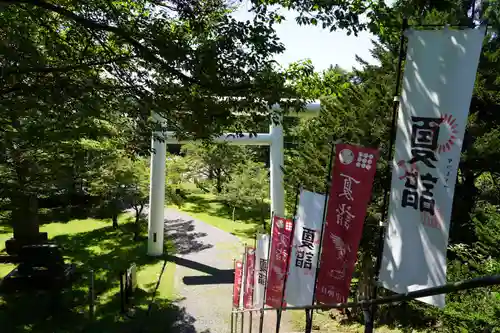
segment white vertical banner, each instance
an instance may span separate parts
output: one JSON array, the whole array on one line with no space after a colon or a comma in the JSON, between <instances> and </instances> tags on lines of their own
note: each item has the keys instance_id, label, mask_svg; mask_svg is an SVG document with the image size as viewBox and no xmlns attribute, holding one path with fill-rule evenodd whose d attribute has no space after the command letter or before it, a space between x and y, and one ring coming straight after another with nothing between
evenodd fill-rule
<instances>
[{"instance_id":1,"label":"white vertical banner","mask_svg":"<svg viewBox=\"0 0 500 333\"><path fill-rule=\"evenodd\" d=\"M384 287L398 293L404 293L446 284L446 254L455 183L465 129L480 55L486 28L458 30L445 29L439 30L411 30L407 32L408 46L399 111L395 144L395 156L392 162L392 179L388 226L384 243L380 280ZM437 295L418 299L423 302L440 307L445 307L445 295Z\"/></svg>"},{"instance_id":2,"label":"white vertical banner","mask_svg":"<svg viewBox=\"0 0 500 333\"><path fill-rule=\"evenodd\" d=\"M270 236L266 234L259 234L257 237L256 260L255 271L255 275L254 304L255 308L260 308L263 306L265 289L266 288L268 267L268 262L269 246Z\"/></svg>"},{"instance_id":3,"label":"white vertical banner","mask_svg":"<svg viewBox=\"0 0 500 333\"><path fill-rule=\"evenodd\" d=\"M316 273L317 262L321 239L321 231L323 223L323 214L325 202L325 195L303 190L301 190L296 214L296 218L289 263L289 267L285 293L285 299L287 303L296 306L303 306L312 305Z\"/></svg>"}]
</instances>

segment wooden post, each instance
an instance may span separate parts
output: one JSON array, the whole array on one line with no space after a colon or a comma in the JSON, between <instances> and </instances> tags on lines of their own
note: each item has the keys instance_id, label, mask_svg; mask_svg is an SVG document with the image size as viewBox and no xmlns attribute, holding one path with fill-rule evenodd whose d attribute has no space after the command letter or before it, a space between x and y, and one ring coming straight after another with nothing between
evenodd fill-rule
<instances>
[{"instance_id":1,"label":"wooden post","mask_svg":"<svg viewBox=\"0 0 500 333\"><path fill-rule=\"evenodd\" d=\"M89 299L89 318L92 322L94 318L95 307L95 303L94 284L94 271L90 269L89 276L89 295L88 293Z\"/></svg>"}]
</instances>

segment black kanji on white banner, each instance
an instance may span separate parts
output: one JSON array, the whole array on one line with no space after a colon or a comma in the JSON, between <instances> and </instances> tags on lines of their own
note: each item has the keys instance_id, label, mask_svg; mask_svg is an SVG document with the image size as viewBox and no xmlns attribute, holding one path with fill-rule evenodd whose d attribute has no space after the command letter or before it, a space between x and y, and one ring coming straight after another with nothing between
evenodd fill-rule
<instances>
[{"instance_id":1,"label":"black kanji on white banner","mask_svg":"<svg viewBox=\"0 0 500 333\"><path fill-rule=\"evenodd\" d=\"M435 168L433 162L437 162L436 152L438 147L438 141L440 124L442 120L441 118L415 117L412 117L411 147L412 159L408 162L411 164L418 162L422 162L428 167Z\"/></svg>"}]
</instances>

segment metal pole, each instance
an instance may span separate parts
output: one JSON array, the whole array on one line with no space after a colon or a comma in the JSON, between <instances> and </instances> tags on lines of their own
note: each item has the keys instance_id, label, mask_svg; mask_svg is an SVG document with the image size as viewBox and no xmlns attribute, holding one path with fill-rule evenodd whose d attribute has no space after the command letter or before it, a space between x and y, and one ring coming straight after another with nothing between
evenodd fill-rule
<instances>
[{"instance_id":1,"label":"metal pole","mask_svg":"<svg viewBox=\"0 0 500 333\"><path fill-rule=\"evenodd\" d=\"M120 297L121 309L121 313L125 313L125 302L124 298L125 296L124 294L123 271L120 271Z\"/></svg>"},{"instance_id":2,"label":"metal pole","mask_svg":"<svg viewBox=\"0 0 500 333\"><path fill-rule=\"evenodd\" d=\"M266 298L267 286L269 270L270 254L270 250L272 242L272 232L274 228L274 212L272 212L271 223L271 231L269 234L268 246L267 257L267 265L265 281L264 287L263 300L262 307L260 313L259 329L259 333L263 333L264 315L265 314L264 310L266 303ZM265 222L264 224L264 231L265 229Z\"/></svg>"},{"instance_id":3,"label":"metal pole","mask_svg":"<svg viewBox=\"0 0 500 333\"><path fill-rule=\"evenodd\" d=\"M247 274L247 267L246 269L247 261L246 263L247 246L245 242L244 246L243 265L243 274L242 289L243 293L242 302L242 310L244 310L245 306L244 301L244 297L246 284ZM245 332L244 331L244 312L242 312L241 315L241 333Z\"/></svg>"},{"instance_id":4,"label":"metal pole","mask_svg":"<svg viewBox=\"0 0 500 333\"><path fill-rule=\"evenodd\" d=\"M254 268L253 272L254 278L254 283L251 290L252 296L251 294L252 299L252 307L253 307L255 303L253 301L254 301L254 297L255 279L255 265L256 255L257 241L257 237L258 233L256 232L255 231L254 240L254 264ZM250 312L249 317L250 324L249 325L249 333L252 333L253 323L253 312Z\"/></svg>"},{"instance_id":5,"label":"metal pole","mask_svg":"<svg viewBox=\"0 0 500 333\"><path fill-rule=\"evenodd\" d=\"M241 315L241 333L245 332L244 331L244 312L242 312Z\"/></svg>"},{"instance_id":6,"label":"metal pole","mask_svg":"<svg viewBox=\"0 0 500 333\"><path fill-rule=\"evenodd\" d=\"M298 185L295 199L294 210L294 214L292 218L292 224L291 237L288 248L287 255L287 259L285 274L283 284L282 295L280 303L280 307L277 311L276 333L279 333L280 329L281 319L283 308L283 303L285 296L285 292L288 273L290 261L290 256L293 240L295 228L296 214L299 196L302 186Z\"/></svg>"},{"instance_id":7,"label":"metal pole","mask_svg":"<svg viewBox=\"0 0 500 333\"><path fill-rule=\"evenodd\" d=\"M95 308L95 302L94 283L94 271L90 269L89 293L89 317L92 322L94 318Z\"/></svg>"},{"instance_id":8,"label":"metal pole","mask_svg":"<svg viewBox=\"0 0 500 333\"><path fill-rule=\"evenodd\" d=\"M236 273L235 275L236 269L236 259L233 259L233 286L231 304L231 309L230 328L230 332L233 333L234 325L234 295L235 297L234 292L235 281Z\"/></svg>"},{"instance_id":9,"label":"metal pole","mask_svg":"<svg viewBox=\"0 0 500 333\"><path fill-rule=\"evenodd\" d=\"M364 300L356 302L325 304L310 306L289 306L282 308L285 310L303 310L307 309L314 310L322 310L339 309L359 307L366 305L392 304L419 298L441 294L446 294L459 291L491 286L500 285L500 275L492 275L490 276L485 276L468 280L464 280L450 283L442 286L428 288L416 291L409 292L402 294L395 294L393 295L375 299ZM267 308L264 311L274 310L275 309ZM243 310L246 312L253 311L251 310Z\"/></svg>"},{"instance_id":10,"label":"metal pole","mask_svg":"<svg viewBox=\"0 0 500 333\"><path fill-rule=\"evenodd\" d=\"M404 33L408 26L408 19L404 17L402 24L400 39L398 64L396 76L396 83L394 93L394 98L390 136L390 141L387 154L387 159L389 175L392 174L392 167L393 149L395 138L397 113L399 105L399 95L401 76L403 57L404 59L404 51L405 37ZM377 298L379 274L381 266L385 233L385 227L388 211L389 196L391 181L391 177L389 176L386 186L383 198L382 215L379 235L375 271L375 278L373 298ZM374 326L374 318L376 309L376 305L372 305L371 309L366 309L365 317L365 333L372 333Z\"/></svg>"},{"instance_id":11,"label":"metal pole","mask_svg":"<svg viewBox=\"0 0 500 333\"><path fill-rule=\"evenodd\" d=\"M331 177L336 142L333 142L332 138L330 153L329 163L325 180L325 197L323 209L322 225L320 235L320 243L318 251L318 255L317 259L315 277L314 282L312 302L311 304L314 305L315 301L315 295L317 283L317 278L320 267L321 249L322 241L325 227L324 229L327 210L328 198L332 180ZM306 310L306 324L305 333L311 333L312 329L313 317L313 310Z\"/></svg>"},{"instance_id":12,"label":"metal pole","mask_svg":"<svg viewBox=\"0 0 500 333\"><path fill-rule=\"evenodd\" d=\"M259 329L259 333L262 333L263 332L264 316L265 311L264 313L265 302L262 307L260 313Z\"/></svg>"}]
</instances>

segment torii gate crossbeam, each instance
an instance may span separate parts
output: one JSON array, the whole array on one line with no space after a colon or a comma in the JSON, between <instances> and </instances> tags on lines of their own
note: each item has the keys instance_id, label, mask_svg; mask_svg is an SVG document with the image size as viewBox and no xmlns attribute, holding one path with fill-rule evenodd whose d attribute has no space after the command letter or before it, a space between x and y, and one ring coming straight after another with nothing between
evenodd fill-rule
<instances>
[{"instance_id":1,"label":"torii gate crossbeam","mask_svg":"<svg viewBox=\"0 0 500 333\"><path fill-rule=\"evenodd\" d=\"M152 139L151 167L150 176L150 191L148 225L148 255L153 256L159 256L163 254L164 237L165 229L164 217L165 195L166 144L178 144L187 143L191 141L180 141L175 138L172 132L166 133L155 133ZM271 212L279 216L284 216L285 212L285 195L282 166L284 165L284 153L283 130L282 124L276 124L271 123L269 133L261 133L251 137L248 133L240 137L230 134L225 134L215 139L215 142L226 142L232 145L253 145L270 146L270 186ZM297 116L317 114L320 108L320 102L316 102L306 105L306 112L289 114L289 116ZM164 141L155 140L154 136L166 136Z\"/></svg>"}]
</instances>

